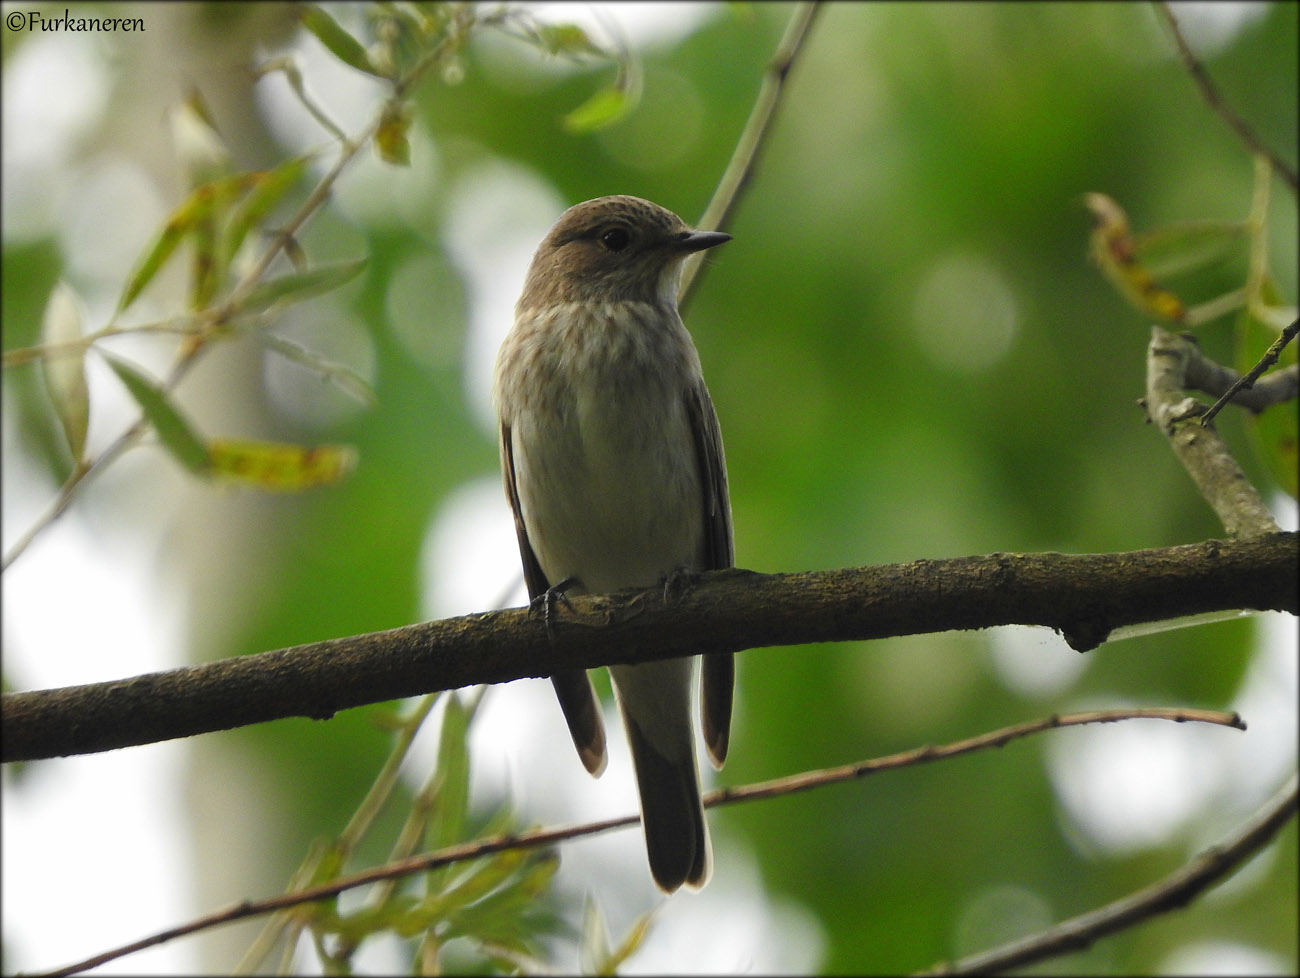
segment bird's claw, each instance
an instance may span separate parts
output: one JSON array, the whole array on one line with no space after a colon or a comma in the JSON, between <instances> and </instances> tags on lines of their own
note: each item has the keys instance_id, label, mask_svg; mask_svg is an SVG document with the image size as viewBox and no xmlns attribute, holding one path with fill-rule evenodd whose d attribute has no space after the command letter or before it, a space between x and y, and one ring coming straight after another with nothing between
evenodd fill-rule
<instances>
[{"instance_id":1,"label":"bird's claw","mask_svg":"<svg viewBox=\"0 0 1300 978\"><path fill-rule=\"evenodd\" d=\"M561 602L572 612L572 606L567 595L569 589L582 583L577 577L571 576L551 586L531 599L529 607L530 614L542 614L549 640L555 639L556 602Z\"/></svg>"}]
</instances>

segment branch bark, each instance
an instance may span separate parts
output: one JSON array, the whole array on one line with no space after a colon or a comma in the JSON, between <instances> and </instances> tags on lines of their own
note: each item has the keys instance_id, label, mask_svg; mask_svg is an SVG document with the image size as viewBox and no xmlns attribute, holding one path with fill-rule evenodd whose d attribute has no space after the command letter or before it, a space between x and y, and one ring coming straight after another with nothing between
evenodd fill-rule
<instances>
[{"instance_id":1,"label":"branch bark","mask_svg":"<svg viewBox=\"0 0 1300 978\"><path fill-rule=\"evenodd\" d=\"M1300 536L1280 532L1251 540L1220 541L1115 554L999 554L819 572L768 575L737 569L709 572L669 602L658 587L603 596L574 595L549 638L545 623L524 609L488 612L239 657L106 683L6 694L0 702L0 757L4 762L99 752L296 716L326 719L339 710L444 689L550 675L554 671L779 645L878 638L1019 623L1053 627L1080 652L1096 647L1117 627L1236 608L1298 612Z\"/></svg>"},{"instance_id":2,"label":"branch bark","mask_svg":"<svg viewBox=\"0 0 1300 978\"><path fill-rule=\"evenodd\" d=\"M1189 384L1188 373L1202 373L1202 358L1194 339L1185 334L1176 334L1153 326L1147 361L1147 392L1143 403L1149 418L1165 434L1178 458L1231 537L1245 539L1276 532L1278 528L1262 498L1246 477L1232 453L1212 426L1203 425L1200 420L1207 410L1205 405L1185 393Z\"/></svg>"}]
</instances>

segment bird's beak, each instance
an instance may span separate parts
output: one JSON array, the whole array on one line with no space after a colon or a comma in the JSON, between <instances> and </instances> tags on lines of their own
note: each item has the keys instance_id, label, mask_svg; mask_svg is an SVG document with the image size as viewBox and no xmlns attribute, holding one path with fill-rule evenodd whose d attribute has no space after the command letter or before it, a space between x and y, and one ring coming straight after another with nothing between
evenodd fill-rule
<instances>
[{"instance_id":1,"label":"bird's beak","mask_svg":"<svg viewBox=\"0 0 1300 978\"><path fill-rule=\"evenodd\" d=\"M726 233L717 231L690 231L679 235L673 242L672 246L674 250L686 253L696 252L711 248L731 240L732 236Z\"/></svg>"}]
</instances>

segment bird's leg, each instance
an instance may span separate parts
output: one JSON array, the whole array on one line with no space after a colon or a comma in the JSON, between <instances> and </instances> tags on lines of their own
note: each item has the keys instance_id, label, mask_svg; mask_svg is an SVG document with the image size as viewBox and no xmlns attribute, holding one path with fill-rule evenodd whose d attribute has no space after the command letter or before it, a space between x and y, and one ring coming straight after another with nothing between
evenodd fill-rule
<instances>
[{"instance_id":1,"label":"bird's leg","mask_svg":"<svg viewBox=\"0 0 1300 978\"><path fill-rule=\"evenodd\" d=\"M542 614L549 639L553 641L555 637L554 625L556 617L556 602L561 602L572 611L572 607L566 592L576 586L581 586L581 581L575 576L571 576L550 587L530 600L529 610L530 614Z\"/></svg>"}]
</instances>

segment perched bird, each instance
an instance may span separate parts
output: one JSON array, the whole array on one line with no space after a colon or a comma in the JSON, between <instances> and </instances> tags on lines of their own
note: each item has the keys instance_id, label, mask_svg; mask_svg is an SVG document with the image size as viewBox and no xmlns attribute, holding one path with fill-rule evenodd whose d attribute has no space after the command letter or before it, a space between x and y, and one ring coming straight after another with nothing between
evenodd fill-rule
<instances>
[{"instance_id":1,"label":"perched bird","mask_svg":"<svg viewBox=\"0 0 1300 978\"><path fill-rule=\"evenodd\" d=\"M717 417L703 378L698 354L676 308L682 263L688 255L731 240L726 233L691 230L677 215L645 199L620 194L587 201L565 211L542 241L531 262L512 328L500 349L493 378L503 472L530 596L548 601L558 588L600 593L670 581L683 572L730 567L734 558L725 461ZM664 892L703 886L711 872L711 848L700 796L689 701L694 657L609 668L635 766L650 871ZM584 670L551 677L575 745L586 770L598 777L606 763L604 730L592 686ZM734 660L729 653L704 655L701 667L701 709L705 741L713 764L720 768L727 753L734 681Z\"/></svg>"}]
</instances>

